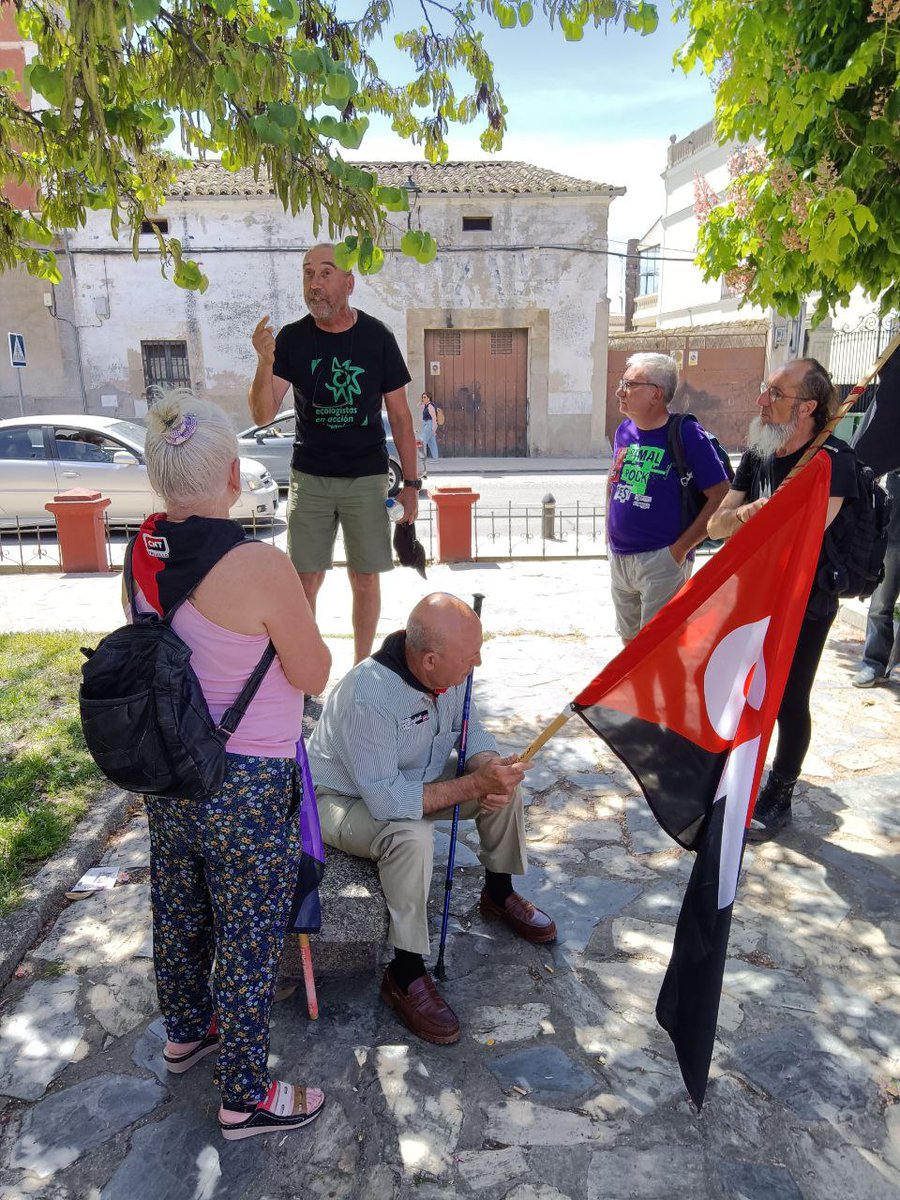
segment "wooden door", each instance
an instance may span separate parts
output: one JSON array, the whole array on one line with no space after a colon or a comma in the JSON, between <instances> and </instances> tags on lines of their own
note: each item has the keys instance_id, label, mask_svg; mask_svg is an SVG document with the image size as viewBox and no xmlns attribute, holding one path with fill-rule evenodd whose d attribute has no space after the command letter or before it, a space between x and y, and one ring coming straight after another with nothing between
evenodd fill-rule
<instances>
[{"instance_id":1,"label":"wooden door","mask_svg":"<svg viewBox=\"0 0 900 1200\"><path fill-rule=\"evenodd\" d=\"M444 410L445 424L438 431L440 456L493 457L527 456L527 329L464 330L438 329L425 331L426 390L431 391L435 404Z\"/></svg>"}]
</instances>

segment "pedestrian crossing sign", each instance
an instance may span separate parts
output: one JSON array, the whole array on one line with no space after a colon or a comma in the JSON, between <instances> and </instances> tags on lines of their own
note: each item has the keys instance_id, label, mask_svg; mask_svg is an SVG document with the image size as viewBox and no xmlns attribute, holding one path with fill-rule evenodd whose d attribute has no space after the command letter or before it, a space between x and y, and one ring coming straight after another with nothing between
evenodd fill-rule
<instances>
[{"instance_id":1,"label":"pedestrian crossing sign","mask_svg":"<svg viewBox=\"0 0 900 1200\"><path fill-rule=\"evenodd\" d=\"M9 351L11 366L15 368L26 368L27 362L24 336L18 333L8 332Z\"/></svg>"}]
</instances>

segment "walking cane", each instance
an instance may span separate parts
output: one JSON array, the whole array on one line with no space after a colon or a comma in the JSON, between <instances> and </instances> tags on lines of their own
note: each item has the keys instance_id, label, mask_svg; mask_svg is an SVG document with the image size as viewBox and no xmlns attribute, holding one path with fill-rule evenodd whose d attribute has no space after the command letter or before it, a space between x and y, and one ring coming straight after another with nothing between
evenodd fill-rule
<instances>
[{"instance_id":1,"label":"walking cane","mask_svg":"<svg viewBox=\"0 0 900 1200\"><path fill-rule=\"evenodd\" d=\"M435 968L435 976L441 980L445 980L444 956L449 922L450 900L453 883L453 876L459 819L459 805L455 804L453 811L452 824L448 856L441 931L438 956ZM467 676L464 698L461 730L456 777L460 777L465 769L470 708L474 669ZM474 593L472 606L476 616L480 616L484 594Z\"/></svg>"}]
</instances>

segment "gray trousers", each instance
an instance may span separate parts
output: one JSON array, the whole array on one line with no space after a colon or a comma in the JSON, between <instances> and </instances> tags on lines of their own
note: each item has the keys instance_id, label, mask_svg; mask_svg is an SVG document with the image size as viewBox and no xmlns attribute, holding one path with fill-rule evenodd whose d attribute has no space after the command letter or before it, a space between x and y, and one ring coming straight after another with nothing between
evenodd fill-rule
<instances>
[{"instance_id":1,"label":"gray trousers","mask_svg":"<svg viewBox=\"0 0 900 1200\"><path fill-rule=\"evenodd\" d=\"M623 556L609 549L611 592L616 618L616 630L623 640L630 641L682 587L691 575L693 561L688 559L680 565L676 563L668 548Z\"/></svg>"},{"instance_id":2,"label":"gray trousers","mask_svg":"<svg viewBox=\"0 0 900 1200\"><path fill-rule=\"evenodd\" d=\"M317 797L323 841L329 846L376 863L390 918L388 940L396 948L427 956L430 951L427 912L427 901L432 877L434 853L434 822L452 817L452 808L412 820L378 821L373 818L363 800L320 788ZM479 859L486 869L499 873L524 874L527 868L523 803L518 789L512 802L496 813L479 812L477 802L460 805L460 819L475 818L480 840Z\"/></svg>"}]
</instances>

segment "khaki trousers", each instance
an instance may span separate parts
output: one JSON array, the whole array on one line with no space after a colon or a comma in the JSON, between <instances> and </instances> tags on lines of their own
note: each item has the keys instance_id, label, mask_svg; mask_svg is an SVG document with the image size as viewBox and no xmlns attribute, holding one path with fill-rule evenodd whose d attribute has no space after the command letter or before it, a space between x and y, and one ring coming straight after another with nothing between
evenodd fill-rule
<instances>
[{"instance_id":1,"label":"khaki trousers","mask_svg":"<svg viewBox=\"0 0 900 1200\"><path fill-rule=\"evenodd\" d=\"M450 808L413 820L379 821L373 819L364 801L358 797L349 797L321 788L316 791L324 844L376 863L390 918L388 940L396 948L427 956L430 951L427 912L427 904L433 869L434 848L433 823L453 816ZM524 817L521 795L518 789L513 801L498 812L480 812L476 801L460 805L460 819L475 818L480 840L479 859L486 869L499 873L524 874L527 869Z\"/></svg>"}]
</instances>

